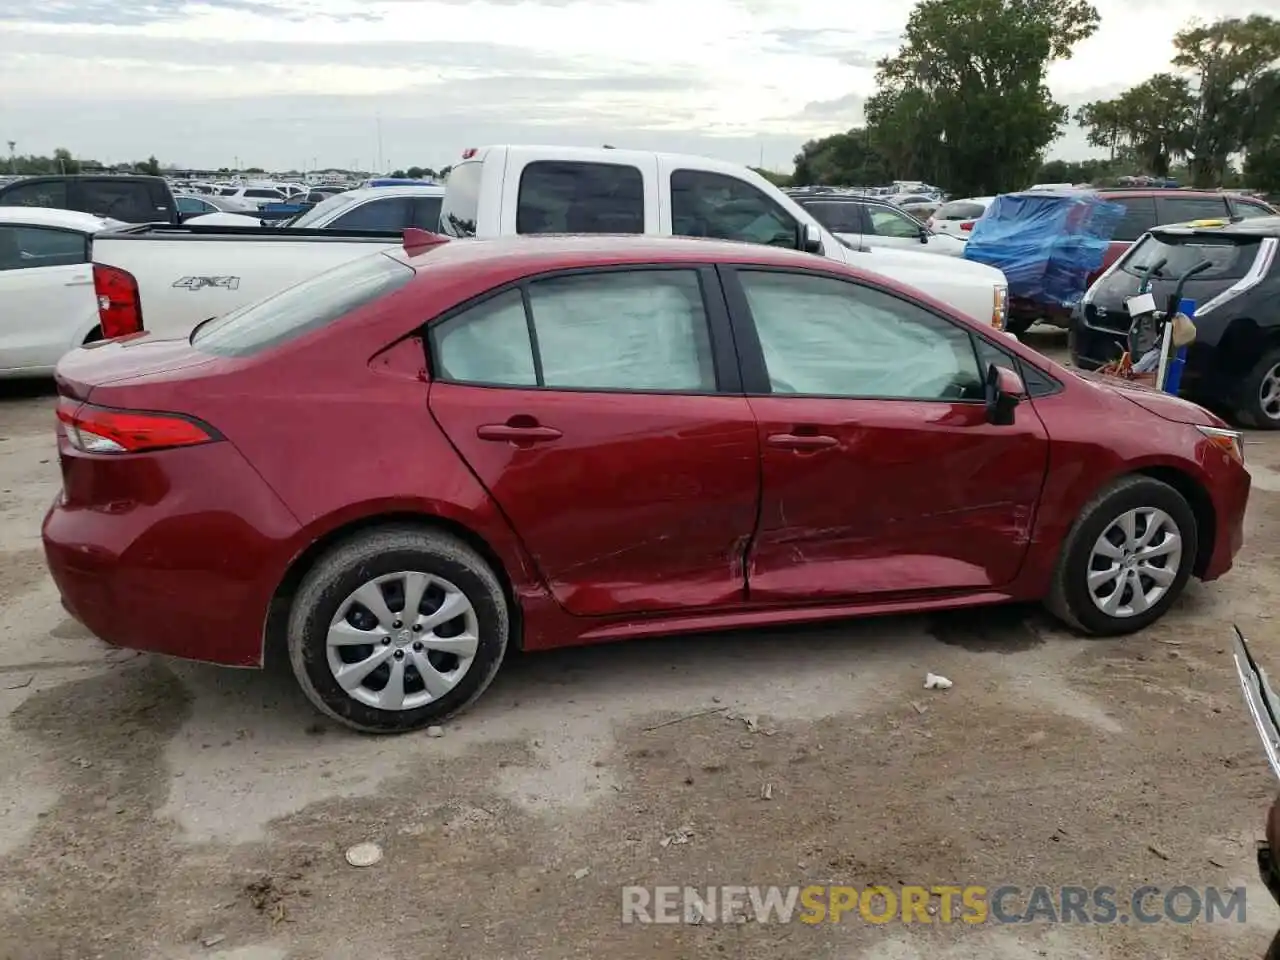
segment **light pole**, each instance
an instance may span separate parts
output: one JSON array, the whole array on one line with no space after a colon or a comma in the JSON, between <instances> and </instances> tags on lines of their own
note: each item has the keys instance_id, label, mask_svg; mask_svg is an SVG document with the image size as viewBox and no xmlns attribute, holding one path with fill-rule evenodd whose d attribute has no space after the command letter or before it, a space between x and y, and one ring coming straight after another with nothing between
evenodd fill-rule
<instances>
[{"instance_id":1,"label":"light pole","mask_svg":"<svg viewBox=\"0 0 1280 960\"><path fill-rule=\"evenodd\" d=\"M10 157L10 166L11 174L16 173L16 160L15 155L16 141L11 140L7 141Z\"/></svg>"}]
</instances>

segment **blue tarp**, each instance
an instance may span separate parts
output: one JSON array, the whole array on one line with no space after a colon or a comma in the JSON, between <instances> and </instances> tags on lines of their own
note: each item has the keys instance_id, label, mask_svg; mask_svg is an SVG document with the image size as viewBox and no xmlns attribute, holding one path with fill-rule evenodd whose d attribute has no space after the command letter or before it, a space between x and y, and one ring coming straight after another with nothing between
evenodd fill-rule
<instances>
[{"instance_id":1,"label":"blue tarp","mask_svg":"<svg viewBox=\"0 0 1280 960\"><path fill-rule=\"evenodd\" d=\"M1008 279L1010 296L1048 305L1074 307L1086 290L1088 277L1100 269L1111 237L1125 211L1124 205L1103 200L1097 194L1081 191L1032 191L998 196L975 226L964 252L965 258L997 267Z\"/></svg>"}]
</instances>

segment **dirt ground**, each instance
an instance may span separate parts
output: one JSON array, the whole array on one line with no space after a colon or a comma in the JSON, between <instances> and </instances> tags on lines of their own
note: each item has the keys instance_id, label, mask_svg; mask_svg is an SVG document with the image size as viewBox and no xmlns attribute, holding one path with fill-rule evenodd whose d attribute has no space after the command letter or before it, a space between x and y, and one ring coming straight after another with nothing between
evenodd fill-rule
<instances>
[{"instance_id":1,"label":"dirt ground","mask_svg":"<svg viewBox=\"0 0 1280 960\"><path fill-rule=\"evenodd\" d=\"M516 658L476 708L437 737L357 737L326 723L303 702L285 668L241 673L111 650L65 617L43 565L38 522L59 485L49 389L5 387L0 402L0 958L270 960L580 958L769 958L773 960L1258 959L1280 923L1280 913L1256 879L1253 844L1275 785L1243 707L1227 644L1235 621L1280 670L1273 597L1280 584L1280 436L1251 435L1247 451L1255 481L1248 544L1233 573L1214 585L1192 584L1179 608L1154 628L1124 641L1079 641L1027 609L854 622L815 629L663 640ZM1126 894L1142 884L1247 887L1246 922L1127 924L779 924L623 925L620 911L624 884L1109 885ZM364 870L348 865L343 851L365 840L381 845L383 861ZM926 670L954 680L948 691L922 690ZM1039 336L1041 348L1060 353L1061 338ZM716 712L654 728L659 722L703 710Z\"/></svg>"}]
</instances>

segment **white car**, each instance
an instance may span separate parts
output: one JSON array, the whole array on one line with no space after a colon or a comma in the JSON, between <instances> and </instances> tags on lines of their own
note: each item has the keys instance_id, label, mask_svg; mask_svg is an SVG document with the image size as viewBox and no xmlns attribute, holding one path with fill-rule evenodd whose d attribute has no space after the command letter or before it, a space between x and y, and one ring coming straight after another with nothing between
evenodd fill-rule
<instances>
[{"instance_id":1,"label":"white car","mask_svg":"<svg viewBox=\"0 0 1280 960\"><path fill-rule=\"evenodd\" d=\"M121 222L78 211L21 206L0 208L0 320L0 377L49 376L60 357L69 350L101 336L99 306L91 260L93 236L98 231L125 225Z\"/></svg>"},{"instance_id":2,"label":"white car","mask_svg":"<svg viewBox=\"0 0 1280 960\"><path fill-rule=\"evenodd\" d=\"M945 203L932 215L927 224L932 231L962 240L966 242L977 221L983 216L996 197L987 196L952 200Z\"/></svg>"},{"instance_id":3,"label":"white car","mask_svg":"<svg viewBox=\"0 0 1280 960\"><path fill-rule=\"evenodd\" d=\"M814 193L793 192L791 198L844 243L858 250L895 249L960 257L964 250L964 243L949 235L937 233L888 201L872 197Z\"/></svg>"},{"instance_id":4,"label":"white car","mask_svg":"<svg viewBox=\"0 0 1280 960\"><path fill-rule=\"evenodd\" d=\"M357 189L333 195L292 219L275 222L274 227L347 230L399 231L407 227L417 227L431 231L437 230L441 205L446 187L431 185L401 185ZM257 217L223 213L191 217L186 223L195 226L261 226L261 221Z\"/></svg>"}]
</instances>

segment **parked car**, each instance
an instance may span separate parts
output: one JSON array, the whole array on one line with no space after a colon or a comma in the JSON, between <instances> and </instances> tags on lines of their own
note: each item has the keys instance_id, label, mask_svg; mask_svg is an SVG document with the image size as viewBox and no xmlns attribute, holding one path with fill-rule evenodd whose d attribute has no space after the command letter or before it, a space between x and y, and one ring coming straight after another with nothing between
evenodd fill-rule
<instances>
[{"instance_id":1,"label":"parked car","mask_svg":"<svg viewBox=\"0 0 1280 960\"><path fill-rule=\"evenodd\" d=\"M398 232L410 226L433 231L439 229L439 218L445 187L435 185L415 184L362 188L338 193L320 200L293 216L273 223L273 227ZM195 225L261 226L259 218L251 215L235 219L225 216L194 219L189 222Z\"/></svg>"},{"instance_id":2,"label":"parked car","mask_svg":"<svg viewBox=\"0 0 1280 960\"><path fill-rule=\"evenodd\" d=\"M177 209L185 223L200 215L225 213L232 214L250 214L257 210L255 205L247 201L213 195L178 194L174 197Z\"/></svg>"},{"instance_id":3,"label":"parked car","mask_svg":"<svg viewBox=\"0 0 1280 960\"><path fill-rule=\"evenodd\" d=\"M70 349L102 336L90 262L95 232L122 224L78 211L25 207L0 207L0 329L0 378L48 376L61 356Z\"/></svg>"},{"instance_id":4,"label":"parked car","mask_svg":"<svg viewBox=\"0 0 1280 960\"><path fill-rule=\"evenodd\" d=\"M1280 430L1280 266L1275 255L1280 244L1280 216L1230 222L1225 220L1159 227L1149 232L1094 283L1081 300L1069 338L1072 361L1079 369L1092 370L1122 356L1131 320L1125 302L1148 286L1161 310L1182 277L1187 276L1183 296L1195 301L1196 338L1189 347L1180 392L1203 403L1228 409L1242 425Z\"/></svg>"},{"instance_id":5,"label":"parked car","mask_svg":"<svg viewBox=\"0 0 1280 960\"><path fill-rule=\"evenodd\" d=\"M1258 199L1214 191L1144 187L1123 187L1085 191L1107 201L1120 204L1125 208L1125 214L1112 235L1110 245L1097 272L1087 279L1090 284L1125 253L1143 234L1161 224L1175 224L1201 219L1215 219L1237 217L1244 219L1274 216L1276 211ZM1015 302L1010 305L1010 329L1016 331L1027 329L1036 322L1045 322L1061 328L1068 328L1072 312L1071 308L1047 309L1042 305Z\"/></svg>"},{"instance_id":6,"label":"parked car","mask_svg":"<svg viewBox=\"0 0 1280 960\"><path fill-rule=\"evenodd\" d=\"M927 222L927 226L934 232L943 234L966 242L974 227L994 201L992 196L952 200L942 204Z\"/></svg>"},{"instance_id":7,"label":"parked car","mask_svg":"<svg viewBox=\"0 0 1280 960\"><path fill-rule=\"evenodd\" d=\"M168 183L163 177L134 175L50 175L23 178L0 188L0 206L36 207L79 211L127 223L178 223L180 218L174 196Z\"/></svg>"},{"instance_id":8,"label":"parked car","mask_svg":"<svg viewBox=\"0 0 1280 960\"><path fill-rule=\"evenodd\" d=\"M505 145L468 150L450 172L441 218L441 230L451 236L488 238L521 234L576 233L636 233L717 238L796 249L854 265L909 285L954 306L978 320L1000 325L1004 318L1008 284L1000 270L950 257L944 263L921 253L918 232L915 251L878 246L855 249L837 239L797 202L752 170L730 163L701 157L622 150Z\"/></svg>"},{"instance_id":9,"label":"parked car","mask_svg":"<svg viewBox=\"0 0 1280 960\"><path fill-rule=\"evenodd\" d=\"M842 242L860 250L884 248L943 254L949 256L961 256L964 249L963 241L934 231L891 203L876 198L792 192L790 197Z\"/></svg>"},{"instance_id":10,"label":"parked car","mask_svg":"<svg viewBox=\"0 0 1280 960\"><path fill-rule=\"evenodd\" d=\"M1171 396L1080 376L936 300L840 262L758 244L642 237L560 237L458 243L411 231L403 247L355 260L172 340L134 336L79 348L58 363L57 439L64 487L42 524L46 558L66 609L107 643L227 665L261 666L266 645L283 645L301 689L319 710L356 729L399 732L449 717L483 693L510 647L530 651L579 643L1039 599L1071 626L1096 635L1124 634L1155 622L1193 576L1210 581L1227 573L1241 544L1249 485L1238 434L1201 408Z\"/></svg>"}]
</instances>

